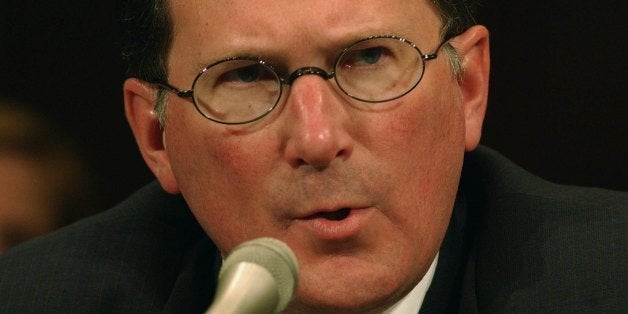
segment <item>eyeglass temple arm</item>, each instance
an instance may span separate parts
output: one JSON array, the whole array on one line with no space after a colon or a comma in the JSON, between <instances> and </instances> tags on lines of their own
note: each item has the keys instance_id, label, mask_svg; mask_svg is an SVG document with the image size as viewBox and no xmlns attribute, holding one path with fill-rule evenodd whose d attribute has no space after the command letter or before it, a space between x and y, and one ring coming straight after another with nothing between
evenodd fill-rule
<instances>
[{"instance_id":1,"label":"eyeglass temple arm","mask_svg":"<svg viewBox=\"0 0 628 314\"><path fill-rule=\"evenodd\" d=\"M429 54L425 54L421 56L424 61L428 61L434 59L436 59L438 56L438 52L444 45L448 43L451 37L450 38L443 40L439 45L434 51L434 52Z\"/></svg>"},{"instance_id":2,"label":"eyeglass temple arm","mask_svg":"<svg viewBox=\"0 0 628 314\"><path fill-rule=\"evenodd\" d=\"M172 92L176 95L181 98L189 98L193 97L193 90L181 90L177 88L166 83L155 83L155 85L159 86L159 87L171 92Z\"/></svg>"}]
</instances>

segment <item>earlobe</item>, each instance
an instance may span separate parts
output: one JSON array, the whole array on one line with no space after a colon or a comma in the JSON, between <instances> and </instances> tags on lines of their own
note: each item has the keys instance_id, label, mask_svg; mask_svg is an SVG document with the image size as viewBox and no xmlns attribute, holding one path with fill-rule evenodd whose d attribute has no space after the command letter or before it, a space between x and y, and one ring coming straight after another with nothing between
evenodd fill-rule
<instances>
[{"instance_id":1,"label":"earlobe","mask_svg":"<svg viewBox=\"0 0 628 314\"><path fill-rule=\"evenodd\" d=\"M154 110L155 96L155 91L144 83L138 79L130 78L125 81L124 86L124 92L125 114L133 133L143 158L148 166L157 178L163 189L169 193L175 194L180 193L171 169L167 151L164 144L165 140L165 136L164 131L160 125Z\"/></svg>"},{"instance_id":2,"label":"earlobe","mask_svg":"<svg viewBox=\"0 0 628 314\"><path fill-rule=\"evenodd\" d=\"M464 71L459 83L462 94L462 99L465 118L465 151L473 151L478 145L481 137L483 120L484 120L488 97L490 63L489 40L488 30L484 26L477 25L468 29L467 31L455 38L455 42L452 42L461 58L462 64Z\"/></svg>"}]
</instances>

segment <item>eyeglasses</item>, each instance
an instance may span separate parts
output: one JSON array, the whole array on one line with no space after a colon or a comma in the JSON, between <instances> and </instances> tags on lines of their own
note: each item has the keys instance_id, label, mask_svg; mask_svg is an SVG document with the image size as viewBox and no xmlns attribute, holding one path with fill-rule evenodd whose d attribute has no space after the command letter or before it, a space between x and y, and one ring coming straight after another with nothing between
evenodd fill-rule
<instances>
[{"instance_id":1,"label":"eyeglasses","mask_svg":"<svg viewBox=\"0 0 628 314\"><path fill-rule=\"evenodd\" d=\"M298 78L304 75L318 75L328 80L333 78L341 91L348 96L359 101L372 104L390 101L401 97L413 90L421 81L425 68L425 62L437 58L437 53L446 41L442 42L432 54L424 54L411 42L398 36L373 36L358 41L343 50L336 59L333 71L329 73L317 67L303 67L296 70L286 77L280 76L274 67L262 60L249 58L230 58L213 63L202 69L194 80L190 90L182 90L165 83L154 83L158 86L174 93L180 98L191 98L197 110L207 119L224 124L244 124L258 120L270 113L280 101L284 84L289 86Z\"/></svg>"}]
</instances>

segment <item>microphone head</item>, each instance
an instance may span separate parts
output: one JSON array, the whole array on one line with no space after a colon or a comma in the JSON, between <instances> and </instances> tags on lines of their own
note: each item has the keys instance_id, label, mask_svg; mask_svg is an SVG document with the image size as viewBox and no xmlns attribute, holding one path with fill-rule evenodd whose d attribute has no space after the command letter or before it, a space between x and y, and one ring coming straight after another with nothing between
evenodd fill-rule
<instances>
[{"instance_id":1,"label":"microphone head","mask_svg":"<svg viewBox=\"0 0 628 314\"><path fill-rule=\"evenodd\" d=\"M277 311L283 310L291 300L298 284L298 277L299 271L297 259L292 250L282 241L272 238L259 238L242 243L234 248L222 265L219 277L232 266L242 262L246 262L256 264L266 269L272 276L275 280L278 288L279 300L277 307Z\"/></svg>"}]
</instances>

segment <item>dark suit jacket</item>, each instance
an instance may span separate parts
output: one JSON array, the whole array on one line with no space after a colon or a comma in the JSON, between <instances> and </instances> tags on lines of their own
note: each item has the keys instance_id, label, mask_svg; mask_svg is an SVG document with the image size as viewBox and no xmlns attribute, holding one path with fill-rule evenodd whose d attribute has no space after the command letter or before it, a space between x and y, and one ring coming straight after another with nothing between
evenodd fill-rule
<instances>
[{"instance_id":1,"label":"dark suit jacket","mask_svg":"<svg viewBox=\"0 0 628 314\"><path fill-rule=\"evenodd\" d=\"M441 249L437 270L420 313L583 313L624 313L628 311L627 291L628 267L626 255L628 194L597 189L559 186L534 177L490 149L480 148L475 152L467 154L458 196L449 228ZM168 195L153 182L118 206L49 235L19 246L0 258L0 313L192 313L204 311L212 299L221 259L215 247L199 226L181 197Z\"/></svg>"}]
</instances>

